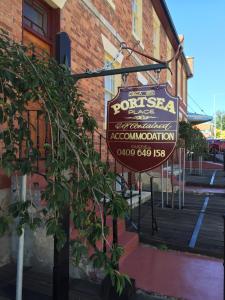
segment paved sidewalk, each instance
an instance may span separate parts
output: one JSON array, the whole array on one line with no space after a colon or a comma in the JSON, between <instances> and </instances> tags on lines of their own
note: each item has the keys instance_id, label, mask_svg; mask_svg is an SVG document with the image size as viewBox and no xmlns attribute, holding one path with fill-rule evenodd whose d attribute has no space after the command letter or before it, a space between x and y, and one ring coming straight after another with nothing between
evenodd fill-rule
<instances>
[{"instance_id":1,"label":"paved sidewalk","mask_svg":"<svg viewBox=\"0 0 225 300\"><path fill-rule=\"evenodd\" d=\"M173 251L163 251L141 245L132 254L125 259L121 266L121 271L126 271L131 277L136 279L136 285L137 287L146 291L153 291L162 295L166 295L188 300L223 300L223 264L222 260L216 259L185 253Z\"/></svg>"},{"instance_id":2,"label":"paved sidewalk","mask_svg":"<svg viewBox=\"0 0 225 300\"><path fill-rule=\"evenodd\" d=\"M127 272L130 277L135 278L137 287L146 291L152 291L164 295L171 296L187 300L223 300L223 279L224 275L223 264L223 260L184 252L168 250L164 251L148 246L141 244L136 250L127 257L121 265L121 271ZM179 239L180 227L187 225L187 229L193 230L192 226L187 222L187 218L192 219L195 225L204 202L207 198L208 204L204 219L197 239L196 246L204 250L211 249L218 250L223 249L223 221L221 216L224 212L225 198L225 172L218 168L218 164L208 163L208 169L203 169L203 176L191 175L186 172L187 178L189 185L185 187L185 209L181 210L162 209L161 211L165 216L160 218L158 203L155 198L156 206L156 212L159 222L160 232L154 235L156 239L162 232L164 227L168 228L168 233L170 225L169 220L175 220L170 233L169 237L173 236L173 243L180 243L179 240L185 240L188 230L184 230ZM149 229L146 233L150 241L152 237ZM147 223L147 216L143 221L143 228ZM176 219L178 214L182 217ZM194 213L196 211L196 219Z\"/></svg>"}]
</instances>

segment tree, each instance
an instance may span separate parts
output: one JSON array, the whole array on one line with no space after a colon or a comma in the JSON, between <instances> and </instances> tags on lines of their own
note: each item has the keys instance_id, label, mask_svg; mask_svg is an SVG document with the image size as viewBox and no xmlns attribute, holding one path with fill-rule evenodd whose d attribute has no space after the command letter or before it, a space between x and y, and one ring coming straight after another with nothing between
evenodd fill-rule
<instances>
[{"instance_id":1,"label":"tree","mask_svg":"<svg viewBox=\"0 0 225 300\"><path fill-rule=\"evenodd\" d=\"M225 138L225 112L223 111L217 111L216 114L216 137L219 138Z\"/></svg>"},{"instance_id":2,"label":"tree","mask_svg":"<svg viewBox=\"0 0 225 300\"><path fill-rule=\"evenodd\" d=\"M188 151L193 152L194 158L196 158L200 156L205 156L208 152L208 146L207 142L205 138L199 129L195 128L193 128L191 124L183 121L182 120L179 124L179 137L185 141L185 146Z\"/></svg>"},{"instance_id":3,"label":"tree","mask_svg":"<svg viewBox=\"0 0 225 300\"><path fill-rule=\"evenodd\" d=\"M45 55L35 55L34 49L25 47L11 40L5 32L0 32L0 144L2 149L1 154L0 166L9 175L18 173L23 174L34 174L38 172L36 162L40 157L40 150L32 137L32 132L35 128L34 124L30 124L27 115L27 108L34 103L38 108L38 114L45 119L49 130L49 138L44 145L47 156L45 162L46 173L42 175L48 184L42 196L47 204L33 216L33 203L30 199L23 203L19 199L5 210L0 207L0 234L3 235L9 228L10 223L14 222L16 217L19 221L17 227L18 235L26 224L33 230L41 225L46 227L47 234L57 237L57 249L62 248L66 240L66 235L61 225L65 207L70 207L70 217L73 224L78 230L77 240L71 243L74 261L78 264L83 256L87 255L89 246L93 248L93 255L89 258L95 267L102 268L109 274L118 291L121 292L127 277L121 274L114 268L123 252L121 247L117 245L110 245L107 240L109 229L103 222L103 213L102 200L104 196L109 200L104 208L106 215L111 215L115 218L124 217L127 209L126 201L114 191L115 175L109 171L109 166L101 161L99 154L95 151L91 137L97 126L95 120L88 114L84 102L78 94L69 70L63 65L58 65L55 60ZM106 240L109 248L108 255L96 247L99 240Z\"/></svg>"}]
</instances>

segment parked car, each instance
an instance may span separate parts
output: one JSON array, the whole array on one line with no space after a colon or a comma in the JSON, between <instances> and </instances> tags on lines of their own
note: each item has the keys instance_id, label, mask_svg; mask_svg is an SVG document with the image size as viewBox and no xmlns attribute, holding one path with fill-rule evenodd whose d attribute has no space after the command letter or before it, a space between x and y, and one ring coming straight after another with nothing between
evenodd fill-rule
<instances>
[{"instance_id":1,"label":"parked car","mask_svg":"<svg viewBox=\"0 0 225 300\"><path fill-rule=\"evenodd\" d=\"M213 153L224 152L225 150L225 140L219 139L210 139L208 140L207 140L209 147L209 152Z\"/></svg>"}]
</instances>

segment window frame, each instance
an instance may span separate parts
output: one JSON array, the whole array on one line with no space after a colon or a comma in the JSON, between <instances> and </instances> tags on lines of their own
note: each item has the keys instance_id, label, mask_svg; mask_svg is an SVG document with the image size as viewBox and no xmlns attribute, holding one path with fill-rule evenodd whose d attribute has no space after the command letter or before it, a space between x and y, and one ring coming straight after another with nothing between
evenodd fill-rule
<instances>
[{"instance_id":1,"label":"window frame","mask_svg":"<svg viewBox=\"0 0 225 300\"><path fill-rule=\"evenodd\" d=\"M153 27L153 54L154 58L156 58L160 59L160 41L161 27L161 23L159 18L154 8L152 7L153 12L152 10Z\"/></svg>"},{"instance_id":2,"label":"window frame","mask_svg":"<svg viewBox=\"0 0 225 300\"><path fill-rule=\"evenodd\" d=\"M183 74L182 78L183 76L182 81L183 81L182 84L183 89L183 93L182 98L183 96L183 101L186 105L187 103L187 77L185 71L185 69L183 69L183 73L182 76Z\"/></svg>"},{"instance_id":3,"label":"window frame","mask_svg":"<svg viewBox=\"0 0 225 300\"><path fill-rule=\"evenodd\" d=\"M142 39L143 41L143 13L142 4L142 0L132 0L131 2L132 8L131 6L132 14L132 33L136 40L139 40L141 44L141 45L143 49ZM134 15L134 8L133 10L134 4L135 3L136 3L137 11ZM137 26L134 26L134 21L135 17L137 22Z\"/></svg>"},{"instance_id":4,"label":"window frame","mask_svg":"<svg viewBox=\"0 0 225 300\"><path fill-rule=\"evenodd\" d=\"M24 3L28 1L24 0L23 0L22 19L22 27L29 32L35 36L48 44L52 48L54 48L54 33L55 35L58 30L59 25L59 21L58 23L57 20L58 13L56 17L55 14L55 12L59 11L57 10L52 8L47 4L40 0L31 0L33 4L34 3L38 3L36 4L41 7L46 13L47 17L47 36L45 36L41 34L37 31L31 27L27 25L24 21Z\"/></svg>"},{"instance_id":5,"label":"window frame","mask_svg":"<svg viewBox=\"0 0 225 300\"><path fill-rule=\"evenodd\" d=\"M171 43L168 37L167 38L167 60L171 59L173 55L173 48ZM169 69L167 70L166 79L168 84L172 87L172 75Z\"/></svg>"},{"instance_id":6,"label":"window frame","mask_svg":"<svg viewBox=\"0 0 225 300\"><path fill-rule=\"evenodd\" d=\"M117 75L109 75L104 77L104 122L106 126L107 114L107 102L114 98L116 96L118 89L118 88L121 84L121 78L119 74ZM109 53L105 52L104 57L104 63L105 65L113 60L113 58ZM113 91L111 90L106 89L106 80L107 80L109 79L113 80ZM113 61L112 68L109 69L120 68L121 64L117 61ZM106 99L106 93L111 95L111 98L107 100Z\"/></svg>"},{"instance_id":7,"label":"window frame","mask_svg":"<svg viewBox=\"0 0 225 300\"><path fill-rule=\"evenodd\" d=\"M182 86L181 88L182 82L182 65L179 59L177 62L177 95L180 99L184 99L182 97L182 88L181 90Z\"/></svg>"},{"instance_id":8,"label":"window frame","mask_svg":"<svg viewBox=\"0 0 225 300\"><path fill-rule=\"evenodd\" d=\"M112 0L106 0L106 1L113 10L115 10L116 7L114 1Z\"/></svg>"}]
</instances>

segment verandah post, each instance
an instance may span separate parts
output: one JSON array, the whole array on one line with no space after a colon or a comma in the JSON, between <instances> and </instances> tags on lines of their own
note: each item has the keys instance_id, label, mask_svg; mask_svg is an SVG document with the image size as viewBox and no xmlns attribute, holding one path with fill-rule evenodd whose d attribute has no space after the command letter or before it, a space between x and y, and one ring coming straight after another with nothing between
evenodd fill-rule
<instances>
[{"instance_id":1,"label":"verandah post","mask_svg":"<svg viewBox=\"0 0 225 300\"><path fill-rule=\"evenodd\" d=\"M69 245L70 209L68 204L65 208L64 212L62 212L62 227L66 234L66 242L63 248L59 252L56 246L57 244L57 240L54 236L54 255L53 278L53 300L69 300ZM58 63L66 65L69 69L71 66L71 42L68 34L64 32L61 32L56 35L56 54L55 56Z\"/></svg>"}]
</instances>

